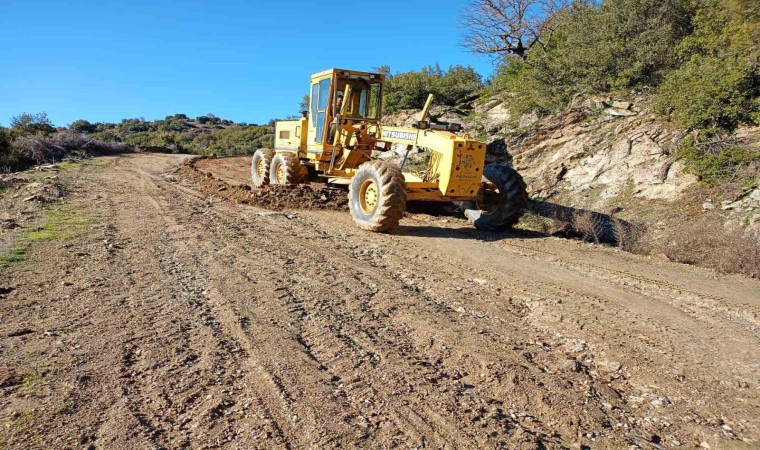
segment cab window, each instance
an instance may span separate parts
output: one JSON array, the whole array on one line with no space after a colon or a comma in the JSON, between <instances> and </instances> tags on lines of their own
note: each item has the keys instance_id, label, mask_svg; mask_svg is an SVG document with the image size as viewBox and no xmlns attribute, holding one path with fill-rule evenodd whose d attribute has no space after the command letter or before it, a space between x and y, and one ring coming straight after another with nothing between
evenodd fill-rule
<instances>
[{"instance_id":1,"label":"cab window","mask_svg":"<svg viewBox=\"0 0 760 450\"><path fill-rule=\"evenodd\" d=\"M326 117L326 112L329 101L330 87L331 79L324 79L318 83L318 96L312 95L312 102L318 97L318 102L315 115L316 117L315 132L316 130L315 142L321 143L323 139Z\"/></svg>"}]
</instances>

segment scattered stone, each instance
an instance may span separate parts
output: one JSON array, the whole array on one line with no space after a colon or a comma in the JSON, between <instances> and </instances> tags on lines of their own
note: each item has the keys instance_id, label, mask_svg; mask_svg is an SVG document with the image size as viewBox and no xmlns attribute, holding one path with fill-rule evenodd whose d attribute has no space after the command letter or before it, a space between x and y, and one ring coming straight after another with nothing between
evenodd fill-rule
<instances>
[{"instance_id":1,"label":"scattered stone","mask_svg":"<svg viewBox=\"0 0 760 450\"><path fill-rule=\"evenodd\" d=\"M704 211L711 210L715 209L715 207L712 203L708 201L709 202L705 202L702 204L702 208Z\"/></svg>"},{"instance_id":2,"label":"scattered stone","mask_svg":"<svg viewBox=\"0 0 760 450\"><path fill-rule=\"evenodd\" d=\"M587 345L584 341L580 341L576 343L570 348L570 352L575 353L580 353L586 350L587 349Z\"/></svg>"},{"instance_id":3,"label":"scattered stone","mask_svg":"<svg viewBox=\"0 0 760 450\"><path fill-rule=\"evenodd\" d=\"M274 211L261 211L263 212L258 212L257 215L266 217L277 216L281 216L291 220L297 217L297 215L293 214L287 214L282 212Z\"/></svg>"},{"instance_id":4,"label":"scattered stone","mask_svg":"<svg viewBox=\"0 0 760 450\"><path fill-rule=\"evenodd\" d=\"M606 372L610 373L617 372L622 368L622 364L616 361L611 361L603 360L598 362L598 366Z\"/></svg>"},{"instance_id":5,"label":"scattered stone","mask_svg":"<svg viewBox=\"0 0 760 450\"><path fill-rule=\"evenodd\" d=\"M671 404L670 400L664 397L656 396L654 396L654 397L650 402L651 405L656 408L667 406Z\"/></svg>"},{"instance_id":6,"label":"scattered stone","mask_svg":"<svg viewBox=\"0 0 760 450\"><path fill-rule=\"evenodd\" d=\"M23 383L23 377L18 375L10 369L4 367L0 367L0 388L4 388L9 387L20 385Z\"/></svg>"},{"instance_id":7,"label":"scattered stone","mask_svg":"<svg viewBox=\"0 0 760 450\"><path fill-rule=\"evenodd\" d=\"M44 197L42 195L38 194L33 194L35 195L32 195L23 199L22 201L24 202L41 201L39 202L44 201Z\"/></svg>"},{"instance_id":8,"label":"scattered stone","mask_svg":"<svg viewBox=\"0 0 760 450\"><path fill-rule=\"evenodd\" d=\"M611 116L624 117L626 117L635 116L639 114L636 112L622 109L614 108L609 108L605 110L605 113L611 115Z\"/></svg>"},{"instance_id":9,"label":"scattered stone","mask_svg":"<svg viewBox=\"0 0 760 450\"><path fill-rule=\"evenodd\" d=\"M18 228L20 227L15 220L11 219L0 219L0 229L12 230L13 229Z\"/></svg>"},{"instance_id":10,"label":"scattered stone","mask_svg":"<svg viewBox=\"0 0 760 450\"><path fill-rule=\"evenodd\" d=\"M7 334L8 337L17 337L26 335L34 333L34 330L33 330L29 328L22 328L12 331Z\"/></svg>"},{"instance_id":11,"label":"scattered stone","mask_svg":"<svg viewBox=\"0 0 760 450\"><path fill-rule=\"evenodd\" d=\"M613 101L611 104L612 107L618 109L625 110L629 110L631 109L633 105L631 102L623 101Z\"/></svg>"}]
</instances>

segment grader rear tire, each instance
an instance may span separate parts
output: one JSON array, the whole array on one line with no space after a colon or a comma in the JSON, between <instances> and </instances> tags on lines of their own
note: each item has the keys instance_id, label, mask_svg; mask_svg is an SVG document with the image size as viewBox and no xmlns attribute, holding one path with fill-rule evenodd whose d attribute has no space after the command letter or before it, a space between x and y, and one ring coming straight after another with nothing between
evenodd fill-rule
<instances>
[{"instance_id":1,"label":"grader rear tire","mask_svg":"<svg viewBox=\"0 0 760 450\"><path fill-rule=\"evenodd\" d=\"M471 200L463 203L464 212L469 221L474 224L477 229L489 231L504 231L516 224L527 208L528 204L528 197L525 184L519 173L510 167L498 165L491 165L484 168L483 177L498 189L498 193L487 189L485 205Z\"/></svg>"},{"instance_id":2,"label":"grader rear tire","mask_svg":"<svg viewBox=\"0 0 760 450\"><path fill-rule=\"evenodd\" d=\"M274 185L287 185L298 184L301 180L302 170L300 161L297 154L293 152L278 153L273 157L269 174L270 183Z\"/></svg>"},{"instance_id":3,"label":"grader rear tire","mask_svg":"<svg viewBox=\"0 0 760 450\"><path fill-rule=\"evenodd\" d=\"M256 187L261 187L270 183L270 166L275 153L272 149L258 149L254 154L252 158L251 172L253 185Z\"/></svg>"},{"instance_id":4,"label":"grader rear tire","mask_svg":"<svg viewBox=\"0 0 760 450\"><path fill-rule=\"evenodd\" d=\"M352 179L349 189L349 208L353 218L358 227L365 230L376 232L388 232L397 226L406 208L406 187L404 177L397 165L382 161L370 161L361 165Z\"/></svg>"}]
</instances>

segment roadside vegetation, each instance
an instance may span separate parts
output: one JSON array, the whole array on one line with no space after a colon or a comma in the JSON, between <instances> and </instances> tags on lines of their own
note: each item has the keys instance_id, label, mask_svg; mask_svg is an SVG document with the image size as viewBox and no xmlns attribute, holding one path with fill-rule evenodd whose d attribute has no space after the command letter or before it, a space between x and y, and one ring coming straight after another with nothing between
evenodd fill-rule
<instances>
[{"instance_id":1,"label":"roadside vegetation","mask_svg":"<svg viewBox=\"0 0 760 450\"><path fill-rule=\"evenodd\" d=\"M0 127L0 173L10 172L23 170L33 165L59 162L67 157L78 156L112 154L133 151L133 147L115 140L98 139L94 136L53 126L45 113L33 114L25 113L11 118L11 128Z\"/></svg>"},{"instance_id":2,"label":"roadside vegetation","mask_svg":"<svg viewBox=\"0 0 760 450\"><path fill-rule=\"evenodd\" d=\"M93 215L81 209L77 209L67 205L55 204L39 211L36 225L16 230L9 240L10 245L7 251L0 253L0 271L6 270L15 264L22 262L27 259L29 253L35 244L43 241L56 240L63 242L67 242L87 233L94 219Z\"/></svg>"},{"instance_id":3,"label":"roadside vegetation","mask_svg":"<svg viewBox=\"0 0 760 450\"><path fill-rule=\"evenodd\" d=\"M69 128L86 129L89 134L98 139L122 142L142 149L206 155L213 154L228 156L253 154L259 148L273 146L273 123L265 125L238 123L218 118L212 114L192 119L183 114L176 114L160 120L148 121L142 118L125 119L120 123L101 123L91 124L83 120L72 123Z\"/></svg>"},{"instance_id":4,"label":"roadside vegetation","mask_svg":"<svg viewBox=\"0 0 760 450\"><path fill-rule=\"evenodd\" d=\"M57 162L66 157L111 154L135 151L162 151L180 153L231 155L247 155L262 147L272 147L273 127L269 125L244 124L220 119L211 114L191 119L183 114L176 114L161 120L150 121L140 118L123 120L119 123L92 123L83 119L74 121L66 128L53 126L45 113L33 114L25 113L11 118L11 128L0 127L0 173L22 170L33 165Z\"/></svg>"},{"instance_id":5,"label":"roadside vegetation","mask_svg":"<svg viewBox=\"0 0 760 450\"><path fill-rule=\"evenodd\" d=\"M436 104L461 108L465 102L475 100L484 86L481 76L475 72L472 67L456 65L452 66L447 70L443 70L438 64L434 66L427 66L418 71L392 73L389 66L376 67L375 70L386 75L385 89L383 103L384 113L391 113L406 109L417 109L422 107L430 92L436 96Z\"/></svg>"}]
</instances>

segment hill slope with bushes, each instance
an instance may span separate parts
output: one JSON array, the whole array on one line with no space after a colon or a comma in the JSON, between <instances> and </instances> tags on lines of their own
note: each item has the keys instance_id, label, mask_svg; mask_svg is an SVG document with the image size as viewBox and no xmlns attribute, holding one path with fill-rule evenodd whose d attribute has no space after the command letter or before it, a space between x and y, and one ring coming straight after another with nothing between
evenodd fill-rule
<instances>
[{"instance_id":1,"label":"hill slope with bushes","mask_svg":"<svg viewBox=\"0 0 760 450\"><path fill-rule=\"evenodd\" d=\"M32 165L59 161L65 157L80 154L105 154L132 151L160 151L180 153L231 155L249 155L259 148L272 146L274 126L239 123L221 119L212 115L202 116L192 119L183 114L176 114L161 120L149 121L142 119L125 119L118 123L92 123L84 119L76 120L66 128L55 128L44 113L36 114L24 114L11 118L11 128L0 127L0 172L5 172L21 170Z\"/></svg>"}]
</instances>

